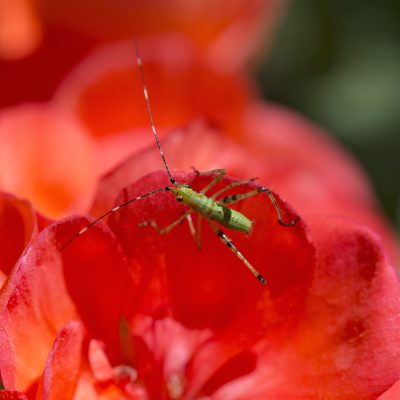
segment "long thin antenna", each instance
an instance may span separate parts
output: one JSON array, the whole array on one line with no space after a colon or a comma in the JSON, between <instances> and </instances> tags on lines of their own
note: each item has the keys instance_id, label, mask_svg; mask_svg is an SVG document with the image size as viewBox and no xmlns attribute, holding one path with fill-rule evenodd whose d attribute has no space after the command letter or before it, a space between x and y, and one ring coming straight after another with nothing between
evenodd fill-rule
<instances>
[{"instance_id":1,"label":"long thin antenna","mask_svg":"<svg viewBox=\"0 0 400 400\"><path fill-rule=\"evenodd\" d=\"M108 211L84 227L78 232L74 236L70 237L68 241L63 244L60 248L60 252L70 245L77 237L83 234L93 226L110 214L111 214L132 203L141 199L163 191L167 191L171 189L168 187L157 189L137 197L124 202L124 203L118 205Z\"/></svg>"},{"instance_id":2,"label":"long thin antenna","mask_svg":"<svg viewBox=\"0 0 400 400\"><path fill-rule=\"evenodd\" d=\"M141 56L139 50L138 45L136 40L134 40L137 64L140 74L143 88L143 92L146 104L147 110L148 115L152 131L154 136L161 156L166 170L170 181L173 185L175 182L175 180L172 176L169 169L162 149L157 132L154 122L150 104L149 100L147 87L144 75Z\"/></svg>"}]
</instances>

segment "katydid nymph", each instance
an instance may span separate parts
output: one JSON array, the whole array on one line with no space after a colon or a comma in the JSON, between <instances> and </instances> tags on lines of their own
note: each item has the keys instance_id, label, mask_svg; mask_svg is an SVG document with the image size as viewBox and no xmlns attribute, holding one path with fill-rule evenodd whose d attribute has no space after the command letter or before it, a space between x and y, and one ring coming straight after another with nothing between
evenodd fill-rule
<instances>
[{"instance_id":1,"label":"katydid nymph","mask_svg":"<svg viewBox=\"0 0 400 400\"><path fill-rule=\"evenodd\" d=\"M263 285L268 282L237 248L227 234L221 230L220 226L246 234L250 234L254 222L248 219L245 215L234 209L227 207L255 195L265 194L271 202L276 211L278 223L284 227L293 227L299 218L285 222L280 208L272 191L262 185L247 192L224 196L230 189L252 183L256 178L244 180L233 181L208 197L209 190L222 181L226 173L224 169L214 169L210 171L201 172L193 168L195 173L199 176L206 175L214 175L211 181L199 191L195 191L188 183L176 181L171 172L165 157L153 117L142 61L138 46L135 41L136 60L142 82L143 94L147 110L150 126L169 181L169 186L162 187L128 200L114 207L87 225L74 235L62 246L61 250L65 249L70 243L85 232L102 219L128 205L147 197L156 195L162 192L168 192L175 197L176 201L188 207L180 217L165 227L159 227L154 220L142 222L140 226L151 226L161 234L167 234L175 227L186 220L189 226L190 232L197 246L201 250L200 226L203 219L207 221L213 231L218 237L241 261ZM197 230L195 229L192 218L193 213L198 213Z\"/></svg>"}]
</instances>

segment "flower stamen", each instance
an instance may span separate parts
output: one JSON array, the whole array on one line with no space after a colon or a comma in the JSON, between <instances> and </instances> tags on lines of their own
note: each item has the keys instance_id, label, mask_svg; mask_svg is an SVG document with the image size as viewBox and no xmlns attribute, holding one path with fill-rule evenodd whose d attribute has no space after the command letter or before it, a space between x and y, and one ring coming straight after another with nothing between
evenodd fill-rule
<instances>
[{"instance_id":1,"label":"flower stamen","mask_svg":"<svg viewBox=\"0 0 400 400\"><path fill-rule=\"evenodd\" d=\"M183 394L187 383L186 379L182 374L178 373L174 373L172 374L171 374L168 381L167 382L167 389L169 396L170 399L180 399Z\"/></svg>"}]
</instances>

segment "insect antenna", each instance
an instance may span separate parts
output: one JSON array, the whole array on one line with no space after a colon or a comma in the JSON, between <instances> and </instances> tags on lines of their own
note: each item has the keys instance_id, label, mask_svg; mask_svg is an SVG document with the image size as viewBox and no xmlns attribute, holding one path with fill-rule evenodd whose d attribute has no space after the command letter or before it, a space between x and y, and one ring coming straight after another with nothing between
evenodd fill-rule
<instances>
[{"instance_id":1,"label":"insect antenna","mask_svg":"<svg viewBox=\"0 0 400 400\"><path fill-rule=\"evenodd\" d=\"M137 64L140 74L142 83L144 98L146 103L147 111L152 131L156 141L156 143L163 161L169 180L172 184L177 185L175 180L172 176L165 158L159 139L154 122L150 104L148 94L148 92L143 70L142 61L137 42L134 39L134 44ZM160 192L171 190L171 187L164 187L144 194L121 204L116 206L99 217L83 228L68 240L60 247L60 251L62 251L72 243L76 238L84 233L101 220L131 203Z\"/></svg>"},{"instance_id":2,"label":"insect antenna","mask_svg":"<svg viewBox=\"0 0 400 400\"><path fill-rule=\"evenodd\" d=\"M94 220L89 224L84 227L79 231L71 237L61 246L59 250L62 251L67 247L79 236L83 234L93 226L106 217L111 214L132 203L141 199L161 192L170 190L169 186L164 188L160 188L144 194L137 197L124 202L124 203L118 205L108 211L99 217Z\"/></svg>"},{"instance_id":3,"label":"insect antenna","mask_svg":"<svg viewBox=\"0 0 400 400\"><path fill-rule=\"evenodd\" d=\"M142 64L142 60L137 42L138 41L134 40L134 44L136 56L136 60L140 75L142 83L143 91L144 98L146 103L147 112L153 134L155 138L156 142L158 148L163 161L163 163L169 178L169 181L173 184L177 183L172 176L165 158L157 132L155 125L151 108L149 100L148 92L146 83Z\"/></svg>"}]
</instances>

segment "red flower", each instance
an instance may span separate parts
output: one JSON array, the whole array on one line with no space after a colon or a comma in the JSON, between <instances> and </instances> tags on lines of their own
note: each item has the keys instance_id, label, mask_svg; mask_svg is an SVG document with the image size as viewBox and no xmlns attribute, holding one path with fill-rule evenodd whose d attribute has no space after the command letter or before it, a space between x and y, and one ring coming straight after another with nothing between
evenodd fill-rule
<instances>
[{"instance_id":1,"label":"red flower","mask_svg":"<svg viewBox=\"0 0 400 400\"><path fill-rule=\"evenodd\" d=\"M226 231L240 251L268 280L264 288L203 220L201 252L184 224L164 236L142 223L154 220L163 227L181 215L184 207L165 191L142 199L100 221L61 250L86 224L116 205L169 184L165 171L153 172L163 167L154 144L145 151L143 145L152 140L138 76L133 88L133 47L119 46L99 50L72 73L57 90L51 103L4 110L0 116L1 187L33 200L35 208L54 217L86 208L99 173L114 167L101 179L90 215L51 222L33 209L29 202L2 193L0 204L1 275L0 310L0 376L3 387L0 398L26 399L233 399L375 399L400 378L399 350L399 281L395 273L396 247L394 236L377 210L368 184L353 160L307 121L287 110L255 100L247 77L237 70L257 47L263 15L281 2L254 2L242 13L242 1L218 4L214 19L204 19L205 3L200 2L196 10L181 3L159 2L177 11L155 21L150 33L170 31L186 32L191 39L171 35L140 41L151 102L171 170L226 168L230 175L243 179L257 175L261 184L268 184L290 201L291 207L277 196L286 221L302 216L295 227L280 227L274 207L265 196L259 195L232 205L255 223L250 235ZM130 37L133 31L148 34L148 15L154 12L138 2L134 14L112 4L119 23L116 27L108 1L61 5L45 2L20 1L26 19L18 42L9 43L10 17L0 32L0 52L7 57L18 57L30 51L41 37L33 9L49 27L39 54L44 54L55 45L64 51L52 68L43 69L42 58L3 65L13 71L46 71L46 77L35 90L22 79L0 82L4 93L13 93L0 104L10 105L27 98L48 99L65 71L100 41ZM174 177L200 191L212 177L176 171ZM69 34L71 26L87 31L75 41ZM250 181L230 193L248 191L259 186ZM210 193L233 181L227 176ZM77 47L59 45L71 40ZM87 27L87 14L94 23ZM123 162L119 160L138 149ZM175 126L190 124L178 131Z\"/></svg>"},{"instance_id":2,"label":"red flower","mask_svg":"<svg viewBox=\"0 0 400 400\"><path fill-rule=\"evenodd\" d=\"M279 226L274 208L266 198L259 195L237 204L237 209L256 222L250 237L228 231L234 243L268 280L268 286L262 286L204 223L202 233L203 250L199 252L185 224L178 227L163 237L151 227L141 227L139 223L153 218L162 227L182 212L182 206L165 192L141 200L111 215L107 224L100 222L76 239L61 253L59 248L88 222L84 218L70 218L46 227L23 254L1 294L1 377L7 391L18 391L29 396L64 398L155 398L159 399L212 397L218 399L310 398L374 399L400 377L400 367L397 362L399 282L374 235L367 229L339 217L309 216L310 232L303 221L290 228ZM108 184L109 194L126 179L131 181L130 172L141 174L154 157L152 150L133 158L108 175L103 184L103 195L97 198L97 210L107 206L104 194ZM168 181L164 172L155 172L124 188L117 203L166 185ZM186 135L184 143L194 149L209 144L212 136L197 126ZM194 173L174 173L177 180L190 183L196 190L202 188L211 177L196 177ZM220 138L233 166L243 150ZM171 137L165 146L170 154L179 141L179 132L177 138ZM279 199L285 218L292 219L295 213ZM194 135L201 130L204 142ZM231 181L227 177L221 186Z\"/></svg>"}]
</instances>

